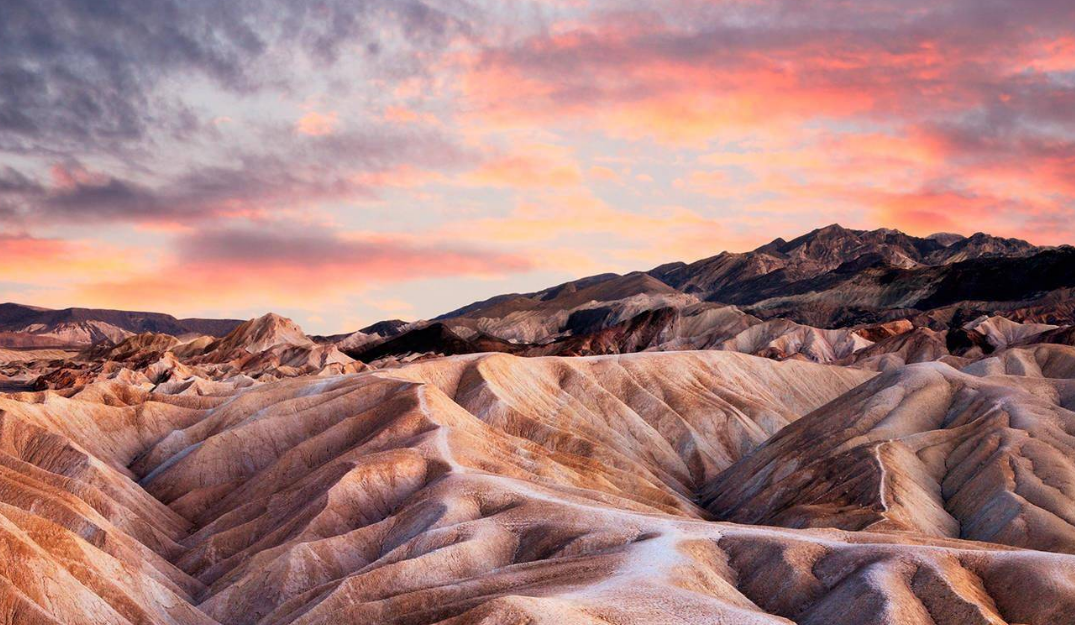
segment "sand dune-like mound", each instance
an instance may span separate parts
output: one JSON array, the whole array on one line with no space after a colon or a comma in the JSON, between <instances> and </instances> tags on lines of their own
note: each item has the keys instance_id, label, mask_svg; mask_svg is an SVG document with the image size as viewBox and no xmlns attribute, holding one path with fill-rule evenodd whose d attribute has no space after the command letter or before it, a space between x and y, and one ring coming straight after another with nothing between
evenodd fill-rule
<instances>
[{"instance_id":1,"label":"sand dune-like mound","mask_svg":"<svg viewBox=\"0 0 1075 625\"><path fill-rule=\"evenodd\" d=\"M937 532L882 533L754 527L716 522L698 503L698 492L764 451L764 441L871 389L893 381L865 370L710 351L649 353L588 358L532 358L487 354L430 360L390 370L324 377L306 376L249 386L219 396L154 392L114 380L94 382L74 392L21 393L0 398L0 595L0 610L14 623L308 624L361 623L433 624L546 623L1055 623L1075 610L1075 557L958 540ZM1024 376L1016 394L1044 397L1063 378ZM1062 367L1045 353L1028 356L1055 377ZM964 385L991 385L994 378L951 371Z\"/></svg>"},{"instance_id":2,"label":"sand dune-like mound","mask_svg":"<svg viewBox=\"0 0 1075 625\"><path fill-rule=\"evenodd\" d=\"M188 533L191 524L140 488L125 466L135 455L175 427L189 424L204 414L201 407L176 403L119 384L102 384L85 390L83 395L65 399L52 393L23 394L0 399L0 547L4 564L0 580L0 603L7 623L165 623L210 625L213 621L191 603L204 586L168 561L184 551L178 541Z\"/></svg>"},{"instance_id":3,"label":"sand dune-like mound","mask_svg":"<svg viewBox=\"0 0 1075 625\"><path fill-rule=\"evenodd\" d=\"M439 622L469 623L559 619L568 622L657 622L671 617L696 622L841 622L838 608L849 594L883 607L882 614L927 614L915 592L941 612L976 614L1001 623L996 602L977 575L1003 579L1041 563L1005 564L1006 553L980 545L908 546L892 538L838 534L804 536L705 523L689 499L690 463L682 432L725 410L726 417L695 436L711 447L737 433L750 410L793 416L825 401L819 389L835 395L871 374L815 365L773 362L730 353L672 353L584 359L525 359L495 354L430 361L388 372L326 380L313 389L306 379L279 383L249 392L185 431L181 441L164 441L135 465L145 487L198 525L177 565L209 587L198 606L217 621L230 623ZM765 588L765 579L780 579L798 566L801 577L777 600ZM1006 614L1045 614L1040 609L1003 596ZM968 570L960 562L968 558L984 564ZM937 592L928 581L951 578Z\"/></svg>"},{"instance_id":4,"label":"sand dune-like mound","mask_svg":"<svg viewBox=\"0 0 1075 625\"><path fill-rule=\"evenodd\" d=\"M870 373L797 363L776 363L735 354L698 352L636 355L587 359L526 359L503 355L481 355L432 361L353 380L363 388L352 392L346 387L302 397L293 402L259 412L258 420L249 421L249 402L264 401L287 386L275 386L242 395L213 416L171 436L142 459L142 471L157 471L146 487L166 501L230 481L245 480L258 463L242 455L236 456L223 441L242 440L253 450L260 431L273 437L271 449L282 446L275 410L302 411L303 403L312 404L317 416L296 423L304 429L286 435L293 444L307 439L309 428L324 427L366 404L355 397L376 397L398 387L435 388L459 414L479 415L484 426L473 437L492 436L486 428L527 440L590 467L607 480L611 493L643 486L667 506L691 510L687 496L694 485L700 484L794 419L870 377ZM182 452L183 456L161 472L157 468ZM331 412L337 405L345 414Z\"/></svg>"},{"instance_id":5,"label":"sand dune-like mound","mask_svg":"<svg viewBox=\"0 0 1075 625\"><path fill-rule=\"evenodd\" d=\"M798 358L815 362L827 363L846 358L871 345L871 342L856 332L847 329L825 330L802 325L782 319L762 323L748 328L720 345L721 349L778 359Z\"/></svg>"},{"instance_id":6,"label":"sand dune-like mound","mask_svg":"<svg viewBox=\"0 0 1075 625\"><path fill-rule=\"evenodd\" d=\"M893 529L1069 553L1075 552L1075 412L1075 400L1070 379L1075 363L1075 349L1053 345L1033 350L1010 352L959 371L939 362L911 365L890 371L794 423L716 479L705 490L710 510L719 517L740 522L801 527L837 527L849 529Z\"/></svg>"},{"instance_id":7,"label":"sand dune-like mound","mask_svg":"<svg viewBox=\"0 0 1075 625\"><path fill-rule=\"evenodd\" d=\"M963 367L963 372L981 376L1005 375L1038 378L1049 378L1055 380L1075 380L1075 348L1065 345L1047 344L1009 348ZM1066 389L1067 385L1054 384L1060 390ZM1061 400L1062 404L1069 408L1073 407L1065 401Z\"/></svg>"}]
</instances>

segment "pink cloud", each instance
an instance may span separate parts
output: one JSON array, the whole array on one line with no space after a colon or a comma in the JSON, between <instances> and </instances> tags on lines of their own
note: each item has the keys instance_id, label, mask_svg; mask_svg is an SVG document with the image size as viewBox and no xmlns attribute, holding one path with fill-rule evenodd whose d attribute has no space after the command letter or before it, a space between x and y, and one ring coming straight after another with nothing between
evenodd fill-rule
<instances>
[{"instance_id":1,"label":"pink cloud","mask_svg":"<svg viewBox=\"0 0 1075 625\"><path fill-rule=\"evenodd\" d=\"M295 129L298 133L310 136L323 136L333 134L336 130L338 123L338 116L336 111L330 111L325 113L321 113L311 110L296 121Z\"/></svg>"},{"instance_id":2,"label":"pink cloud","mask_svg":"<svg viewBox=\"0 0 1075 625\"><path fill-rule=\"evenodd\" d=\"M172 254L157 267L116 280L101 275L78 288L78 299L95 305L152 306L169 310L193 310L212 307L303 307L322 306L378 285L393 284L417 279L456 277L498 277L528 271L533 267L526 257L460 245L429 243L404 235L338 234L299 225L268 228L220 230L182 235Z\"/></svg>"},{"instance_id":3,"label":"pink cloud","mask_svg":"<svg viewBox=\"0 0 1075 625\"><path fill-rule=\"evenodd\" d=\"M592 180L607 182L621 182L622 180L621 175L611 168L604 166L596 165L589 168L587 172L587 177Z\"/></svg>"},{"instance_id":4,"label":"pink cloud","mask_svg":"<svg viewBox=\"0 0 1075 625\"><path fill-rule=\"evenodd\" d=\"M0 281L33 283L43 281L53 286L71 283L104 275L126 275L137 263L130 248L122 248L93 241L35 237L28 234L0 234Z\"/></svg>"},{"instance_id":5,"label":"pink cloud","mask_svg":"<svg viewBox=\"0 0 1075 625\"><path fill-rule=\"evenodd\" d=\"M384 119L390 122L404 124L412 124L421 123L433 125L438 123L437 118L431 114L413 110L404 106L393 105L385 108L384 113Z\"/></svg>"},{"instance_id":6,"label":"pink cloud","mask_svg":"<svg viewBox=\"0 0 1075 625\"><path fill-rule=\"evenodd\" d=\"M528 188L570 187L580 184L583 180L583 175L577 162L569 150L559 146L547 144L526 144L515 146L508 152L498 153L462 178L465 183L477 186Z\"/></svg>"}]
</instances>

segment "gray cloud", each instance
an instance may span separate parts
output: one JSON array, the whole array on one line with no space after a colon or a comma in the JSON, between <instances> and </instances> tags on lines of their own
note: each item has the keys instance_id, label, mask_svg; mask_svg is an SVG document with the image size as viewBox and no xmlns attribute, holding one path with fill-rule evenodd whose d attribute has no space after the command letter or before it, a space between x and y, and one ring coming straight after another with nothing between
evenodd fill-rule
<instances>
[{"instance_id":1,"label":"gray cloud","mask_svg":"<svg viewBox=\"0 0 1075 625\"><path fill-rule=\"evenodd\" d=\"M82 223L125 222L143 223L160 222L195 223L238 213L269 218L274 209L299 205L308 206L323 200L377 197L379 190L362 182L355 174L388 170L401 164L437 169L465 166L477 157L437 133L412 133L389 129L364 132L350 132L315 138L295 137L288 129L281 133L274 151L262 154L236 153L231 166L201 166L192 168L162 184L151 185L130 179L88 171L76 160L56 168L71 172L65 185L35 179L11 167L0 167L0 219L24 224L66 222Z\"/></svg>"},{"instance_id":2,"label":"gray cloud","mask_svg":"<svg viewBox=\"0 0 1075 625\"><path fill-rule=\"evenodd\" d=\"M265 88L286 89L291 81L305 78L288 74L289 67L276 61L303 53L324 66L338 61L343 45L361 41L377 49L378 27L394 22L412 34L407 44L413 49L434 49L465 28L461 22L419 0L320 0L310 3L273 0L5 0L0 21L0 151L27 153L114 151L146 139L152 133L181 138L198 129L199 121L190 108L198 103L164 96L158 88L165 81L204 77L223 90L242 94Z\"/></svg>"},{"instance_id":3,"label":"gray cloud","mask_svg":"<svg viewBox=\"0 0 1075 625\"><path fill-rule=\"evenodd\" d=\"M327 76L346 59L356 85L382 74L389 80L426 69L424 63L453 37L468 33L470 25L446 11L465 13L466 7L455 0L428 7L423 0L92 0L5 0L0 9L0 220L25 224L62 220L87 223L111 221L201 221L244 207L270 211L285 202L374 195L376 191L355 182L353 174L405 164L436 168L466 162L467 156L439 131L372 126L343 128L329 137L295 137L291 128L261 117L239 120L241 131L229 136L214 124L221 95L239 102L264 96L300 101L317 92L310 66ZM60 185L40 175L58 162L86 174ZM404 44L382 45L383 30L394 27L408 34Z\"/></svg>"},{"instance_id":4,"label":"gray cloud","mask_svg":"<svg viewBox=\"0 0 1075 625\"><path fill-rule=\"evenodd\" d=\"M28 177L17 170L9 166L0 167L0 196L5 195L37 195L43 193L44 189L34 180Z\"/></svg>"},{"instance_id":5,"label":"gray cloud","mask_svg":"<svg viewBox=\"0 0 1075 625\"><path fill-rule=\"evenodd\" d=\"M504 46L487 46L481 60L486 67L503 68L542 85L541 99L524 94L515 102L509 95L489 104L523 115L544 110L552 115L601 114L611 107L666 95L693 95L707 89L720 94L752 89L754 76L778 76L789 85L788 101L794 103L796 84L812 91L870 96L870 108L859 115L893 127L914 128L943 137L949 147L963 151L954 158L1003 159L1014 154L1075 158L1075 75L1014 65L1045 54L1051 42L1067 40L1075 29L1075 4L1068 0L953 0L949 2L866 0L849 3L841 0L716 3L699 0L675 0L657 13L650 2L637 2L573 32L544 33ZM676 76L675 67L707 72L708 84L695 86ZM823 120L830 112L819 108L816 116Z\"/></svg>"}]
</instances>

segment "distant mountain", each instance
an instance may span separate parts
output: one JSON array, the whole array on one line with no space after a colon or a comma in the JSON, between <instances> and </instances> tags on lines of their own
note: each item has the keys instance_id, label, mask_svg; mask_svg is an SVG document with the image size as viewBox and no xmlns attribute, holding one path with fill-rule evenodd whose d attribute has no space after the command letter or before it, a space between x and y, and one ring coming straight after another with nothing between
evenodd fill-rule
<instances>
[{"instance_id":1,"label":"distant mountain","mask_svg":"<svg viewBox=\"0 0 1075 625\"><path fill-rule=\"evenodd\" d=\"M56 344L81 345L97 343L105 341L117 342L132 334L147 333L159 333L177 336L188 334L202 334L217 337L224 336L241 324L242 320L220 319L178 319L171 315L151 312L138 312L102 309L70 308L55 310L13 303L2 303L0 307L0 333L15 333L11 335L4 334L13 345L21 341L30 344L41 344L46 341ZM32 335L39 338L20 337L16 335Z\"/></svg>"},{"instance_id":2,"label":"distant mountain","mask_svg":"<svg viewBox=\"0 0 1075 625\"><path fill-rule=\"evenodd\" d=\"M396 319L377 322L358 331L368 335L375 335L385 338L389 338L400 334L409 324L407 321Z\"/></svg>"},{"instance_id":3,"label":"distant mountain","mask_svg":"<svg viewBox=\"0 0 1075 625\"><path fill-rule=\"evenodd\" d=\"M309 338L318 343L332 343L342 350L355 350L367 344L377 343L396 336L404 332L411 324L397 319L378 322L354 332L326 336L320 335L313 335Z\"/></svg>"},{"instance_id":4,"label":"distant mountain","mask_svg":"<svg viewBox=\"0 0 1075 625\"><path fill-rule=\"evenodd\" d=\"M777 296L826 290L872 270L924 270L976 259L1001 258L1025 258L1045 251L1023 240L997 237L980 233L967 237L945 233L919 238L892 229L852 230L835 224L809 232L788 242L780 238L747 253L726 252L691 263L669 263L644 272L599 275L583 278L533 293L500 295L441 315L435 321L449 321L451 326L469 325L502 338L523 339L497 330L495 320L512 320L513 324L538 324L536 317L595 303L620 302L632 297L654 301L676 299L685 304L702 301L751 306ZM611 320L611 325L627 319L620 317ZM541 340L541 336L528 336L526 340ZM936 270L931 275L948 275ZM521 334L517 326L511 332Z\"/></svg>"},{"instance_id":5,"label":"distant mountain","mask_svg":"<svg viewBox=\"0 0 1075 625\"><path fill-rule=\"evenodd\" d=\"M516 342L546 342L554 339L569 326L572 315L580 311L594 309L603 304L610 304L610 309L596 312L602 316L605 325L612 325L626 320L643 311L668 306L679 307L698 302L695 296L683 293L655 277L643 272L634 272L625 275L605 274L584 278L532 293L503 295L479 302L438 317L434 321L447 323L453 330L464 335L478 333Z\"/></svg>"},{"instance_id":6,"label":"distant mountain","mask_svg":"<svg viewBox=\"0 0 1075 625\"><path fill-rule=\"evenodd\" d=\"M0 333L0 348L32 349L55 348L60 348L68 346L69 344L53 336L44 336L31 334L23 332L9 332L5 331Z\"/></svg>"},{"instance_id":7,"label":"distant mountain","mask_svg":"<svg viewBox=\"0 0 1075 625\"><path fill-rule=\"evenodd\" d=\"M813 280L842 268L844 274L876 266L905 269L941 266L965 260L987 257L1024 257L1040 252L1040 248L1018 239L1007 239L979 233L969 237L955 239L953 234L920 239L889 228L870 231L851 230L835 224L809 232L787 243L781 238L747 253L724 253L689 264L664 265L648 272L663 282L681 291L697 294L703 300L750 305L799 282Z\"/></svg>"},{"instance_id":8,"label":"distant mountain","mask_svg":"<svg viewBox=\"0 0 1075 625\"><path fill-rule=\"evenodd\" d=\"M403 335L386 342L357 333L339 347L362 359L401 357L424 347L437 354L471 353L473 339L509 341L495 350L528 355L576 355L664 349L736 349L779 357L837 358L855 339L831 331L875 325L902 319L939 331L998 313L1023 322L1075 323L1074 299L1064 289L1075 289L1075 248L1040 248L1022 240L977 233L968 237L946 233L917 238L892 229L852 230L833 224L787 241L779 238L748 253L723 253L691 263L669 263L641 273L595 275L532 293L504 294L474 303L437 317L432 323L444 326L431 334L423 323L412 324ZM749 326L781 318L791 324L769 324L749 335L741 334ZM922 336L917 344L933 346L938 339ZM732 313L713 312L732 305Z\"/></svg>"}]
</instances>

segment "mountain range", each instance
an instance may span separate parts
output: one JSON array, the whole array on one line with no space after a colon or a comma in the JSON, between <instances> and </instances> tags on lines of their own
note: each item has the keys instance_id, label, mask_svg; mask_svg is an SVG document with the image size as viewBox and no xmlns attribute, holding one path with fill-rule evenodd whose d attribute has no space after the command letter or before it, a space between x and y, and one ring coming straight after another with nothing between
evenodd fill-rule
<instances>
[{"instance_id":1,"label":"mountain range","mask_svg":"<svg viewBox=\"0 0 1075 625\"><path fill-rule=\"evenodd\" d=\"M71 308L55 310L13 303L2 303L0 307L0 346L15 347L88 345L103 342L117 342L132 334L149 332L169 334L174 336L199 335L223 336L240 324L242 320L216 319L178 319L165 313L123 311L103 309Z\"/></svg>"}]
</instances>

